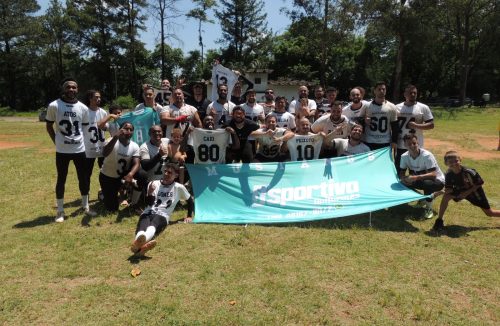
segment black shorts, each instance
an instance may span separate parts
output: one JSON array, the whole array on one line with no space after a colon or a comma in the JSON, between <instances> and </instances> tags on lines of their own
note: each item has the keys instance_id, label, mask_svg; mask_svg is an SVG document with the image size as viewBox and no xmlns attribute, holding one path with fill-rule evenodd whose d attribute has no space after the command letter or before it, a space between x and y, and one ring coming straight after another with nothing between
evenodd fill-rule
<instances>
[{"instance_id":1,"label":"black shorts","mask_svg":"<svg viewBox=\"0 0 500 326\"><path fill-rule=\"evenodd\" d=\"M483 209L490 209L490 206L486 196L482 187L480 187L474 192L468 195L465 199L475 206L479 207ZM456 202L458 202L462 200L460 199L455 197L452 199ZM452 193L452 196L458 196L458 194Z\"/></svg>"}]
</instances>

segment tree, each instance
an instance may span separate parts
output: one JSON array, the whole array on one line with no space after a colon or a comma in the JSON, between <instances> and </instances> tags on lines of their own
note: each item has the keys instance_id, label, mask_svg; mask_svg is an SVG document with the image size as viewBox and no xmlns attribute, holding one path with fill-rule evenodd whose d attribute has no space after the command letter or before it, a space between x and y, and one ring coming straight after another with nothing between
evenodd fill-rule
<instances>
[{"instance_id":1,"label":"tree","mask_svg":"<svg viewBox=\"0 0 500 326\"><path fill-rule=\"evenodd\" d=\"M267 15L264 9L264 2L261 0L221 0L221 10L215 10L215 15L219 19L222 30L222 38L217 41L227 46L223 53L223 59L234 64L235 68L249 66L253 60L259 57L268 55L265 48L261 47L269 37L267 27Z\"/></svg>"},{"instance_id":2,"label":"tree","mask_svg":"<svg viewBox=\"0 0 500 326\"><path fill-rule=\"evenodd\" d=\"M179 10L174 6L178 0L155 0L152 5L152 11L153 16L159 19L160 23L160 39L161 67L161 79L167 78L166 63L166 58L164 45L166 44L167 38L171 37L175 37L175 35L170 33L165 32L168 27L168 20L180 17Z\"/></svg>"},{"instance_id":3,"label":"tree","mask_svg":"<svg viewBox=\"0 0 500 326\"><path fill-rule=\"evenodd\" d=\"M0 102L5 103L15 110L18 106L18 80L21 76L20 71L24 62L31 63L28 48L29 43L28 40L33 38L37 30L39 30L37 19L31 15L39 10L39 6L35 0L3 0L0 4L0 83L1 94Z\"/></svg>"},{"instance_id":4,"label":"tree","mask_svg":"<svg viewBox=\"0 0 500 326\"><path fill-rule=\"evenodd\" d=\"M204 61L204 47L202 35L202 23L214 23L214 21L208 18L207 14L207 10L208 10L215 6L215 0L194 0L193 2L197 3L198 7L189 11L185 16L198 20L199 45L201 49L200 62L201 60L201 68L203 71ZM192 56L196 54L193 53Z\"/></svg>"}]
</instances>

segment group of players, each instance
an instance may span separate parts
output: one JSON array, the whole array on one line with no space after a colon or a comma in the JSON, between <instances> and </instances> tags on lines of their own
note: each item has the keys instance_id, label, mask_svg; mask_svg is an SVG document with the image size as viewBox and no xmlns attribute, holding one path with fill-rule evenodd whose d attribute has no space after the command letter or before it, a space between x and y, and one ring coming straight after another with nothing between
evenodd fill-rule
<instances>
[{"instance_id":1,"label":"group of players","mask_svg":"<svg viewBox=\"0 0 500 326\"><path fill-rule=\"evenodd\" d=\"M131 205L137 207L142 194L147 207L141 213L131 250L141 255L156 245L155 237L167 226L169 218L179 200L188 201L186 223L191 221L194 208L192 197L184 185L187 177L183 168L184 163L205 164L240 162L259 162L296 161L352 155L390 146L393 150L396 167L402 182L410 188L422 190L429 198L424 201L426 218L432 218L432 199L445 193L434 229L442 229L444 212L450 199L458 200L466 199L483 210L488 216L500 216L500 211L491 209L481 186L483 182L475 170L460 166L460 158L456 152L448 152L444 161L450 168L445 177L432 153L423 148L423 131L434 127L432 112L428 106L417 101L417 87L409 84L404 91L405 101L397 105L386 100L386 85L381 81L374 86L372 101L363 100L365 92L361 86L350 90L350 103L346 106L336 99L337 89L327 88L326 97L321 87L315 88L315 99L310 99L307 86L299 86L298 99L288 104L286 98L274 95L272 88L265 91L265 102L257 104L255 91L248 88L243 99L237 96L238 104L230 102L227 85L219 85L217 89L218 99L210 103L205 97L202 83L193 83L186 100L186 92L180 86L172 89L169 106L156 103L155 87L143 85L143 102L132 112L123 115L120 107L111 104L109 113L100 108L100 92L92 90L87 93L86 105L77 100L78 86L75 80L69 78L63 82L61 98L49 104L46 119L47 131L56 146L57 181L56 186L57 210L56 222L64 222L64 188L70 160L75 163L84 213L91 216L97 214L89 208L90 181L96 157L100 168L99 180L105 209L115 212L119 207L119 194L124 184L132 188ZM107 129L112 137L105 141L104 133Z\"/></svg>"}]
</instances>

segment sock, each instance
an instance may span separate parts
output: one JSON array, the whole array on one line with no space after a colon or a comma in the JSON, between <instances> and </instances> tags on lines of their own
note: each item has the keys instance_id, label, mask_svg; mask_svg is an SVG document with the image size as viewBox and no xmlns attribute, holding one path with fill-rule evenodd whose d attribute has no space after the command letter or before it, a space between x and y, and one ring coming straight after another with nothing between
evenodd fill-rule
<instances>
[{"instance_id":1,"label":"sock","mask_svg":"<svg viewBox=\"0 0 500 326\"><path fill-rule=\"evenodd\" d=\"M131 205L133 205L137 204L140 198L141 194L141 192L134 189L132 193L131 200Z\"/></svg>"},{"instance_id":2,"label":"sock","mask_svg":"<svg viewBox=\"0 0 500 326\"><path fill-rule=\"evenodd\" d=\"M146 230L145 235L146 233L146 240L147 242L151 240L151 238L152 240L155 234L156 230L157 229L153 226L149 226Z\"/></svg>"},{"instance_id":3,"label":"sock","mask_svg":"<svg viewBox=\"0 0 500 326\"><path fill-rule=\"evenodd\" d=\"M82 206L84 209L89 207L89 202L88 200L89 196L87 195L82 195Z\"/></svg>"},{"instance_id":4,"label":"sock","mask_svg":"<svg viewBox=\"0 0 500 326\"><path fill-rule=\"evenodd\" d=\"M146 233L143 231L139 231L136 235L135 240L136 240L142 235L146 236Z\"/></svg>"},{"instance_id":5,"label":"sock","mask_svg":"<svg viewBox=\"0 0 500 326\"><path fill-rule=\"evenodd\" d=\"M425 203L425 207L428 209L432 209L432 203L434 202L430 201L426 201Z\"/></svg>"},{"instance_id":6,"label":"sock","mask_svg":"<svg viewBox=\"0 0 500 326\"><path fill-rule=\"evenodd\" d=\"M56 199L57 203L57 211L60 212L64 211L64 206L63 208L64 202L64 198L60 198L62 199Z\"/></svg>"}]
</instances>

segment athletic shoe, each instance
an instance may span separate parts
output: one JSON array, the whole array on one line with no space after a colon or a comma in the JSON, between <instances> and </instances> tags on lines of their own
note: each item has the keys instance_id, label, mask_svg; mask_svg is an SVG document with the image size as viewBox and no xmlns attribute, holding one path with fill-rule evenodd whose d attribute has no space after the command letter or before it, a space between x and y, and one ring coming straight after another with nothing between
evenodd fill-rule
<instances>
[{"instance_id":1,"label":"athletic shoe","mask_svg":"<svg viewBox=\"0 0 500 326\"><path fill-rule=\"evenodd\" d=\"M152 249L156 246L157 242L156 240L152 240L148 242L141 247L139 253L141 255L143 255L148 251Z\"/></svg>"},{"instance_id":2,"label":"athletic shoe","mask_svg":"<svg viewBox=\"0 0 500 326\"><path fill-rule=\"evenodd\" d=\"M440 231L444 229L444 224L443 219L440 218L436 219L436 220L432 229L434 231Z\"/></svg>"},{"instance_id":3,"label":"athletic shoe","mask_svg":"<svg viewBox=\"0 0 500 326\"><path fill-rule=\"evenodd\" d=\"M64 222L65 218L65 216L64 211L58 211L55 219L55 222L60 223Z\"/></svg>"},{"instance_id":4,"label":"athletic shoe","mask_svg":"<svg viewBox=\"0 0 500 326\"><path fill-rule=\"evenodd\" d=\"M143 234L141 234L138 238L134 240L130 248L133 253L136 254L140 251L142 246L145 244L146 240L146 236Z\"/></svg>"},{"instance_id":5,"label":"athletic shoe","mask_svg":"<svg viewBox=\"0 0 500 326\"><path fill-rule=\"evenodd\" d=\"M89 208L90 207L86 207L85 209L84 207L84 211L85 215L90 216L88 217L93 217L97 216L97 213Z\"/></svg>"},{"instance_id":6,"label":"athletic shoe","mask_svg":"<svg viewBox=\"0 0 500 326\"><path fill-rule=\"evenodd\" d=\"M425 210L424 217L425 219L429 219L433 218L433 214L434 214L431 208L429 208Z\"/></svg>"}]
</instances>

